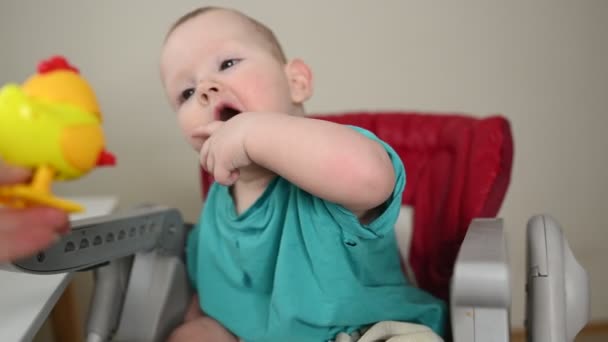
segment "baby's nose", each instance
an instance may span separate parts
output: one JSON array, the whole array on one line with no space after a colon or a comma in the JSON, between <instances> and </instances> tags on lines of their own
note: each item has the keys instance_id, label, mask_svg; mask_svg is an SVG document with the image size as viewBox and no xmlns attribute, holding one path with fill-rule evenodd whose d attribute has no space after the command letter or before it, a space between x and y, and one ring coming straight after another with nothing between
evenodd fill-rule
<instances>
[{"instance_id":1,"label":"baby's nose","mask_svg":"<svg viewBox=\"0 0 608 342\"><path fill-rule=\"evenodd\" d=\"M204 105L209 105L215 96L220 92L221 88L217 83L213 82L201 82L197 88L198 98L200 102Z\"/></svg>"}]
</instances>

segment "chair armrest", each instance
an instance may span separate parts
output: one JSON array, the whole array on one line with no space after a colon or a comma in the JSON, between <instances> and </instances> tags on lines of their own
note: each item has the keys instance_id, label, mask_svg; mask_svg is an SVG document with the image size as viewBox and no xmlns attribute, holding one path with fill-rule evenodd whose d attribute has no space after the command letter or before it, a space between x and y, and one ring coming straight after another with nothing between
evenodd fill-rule
<instances>
[{"instance_id":1,"label":"chair armrest","mask_svg":"<svg viewBox=\"0 0 608 342\"><path fill-rule=\"evenodd\" d=\"M144 205L117 213L75 221L70 232L57 242L38 254L13 262L13 268L25 272L47 274L87 270L94 270L96 283L87 325L87 342L99 342L114 338L115 341L144 341L149 342L164 341L169 333L182 321L190 299L190 290L183 257L188 225L184 225L180 211L176 209L154 205Z\"/></svg>"},{"instance_id":2,"label":"chair armrest","mask_svg":"<svg viewBox=\"0 0 608 342\"><path fill-rule=\"evenodd\" d=\"M510 316L511 295L509 269L502 219L474 219L470 226L458 254L451 283L451 293L450 300L452 329L454 342L471 341L509 341L510 331Z\"/></svg>"},{"instance_id":3,"label":"chair armrest","mask_svg":"<svg viewBox=\"0 0 608 342\"><path fill-rule=\"evenodd\" d=\"M588 273L578 262L572 252L560 225L555 219L548 215L535 215L528 221L527 230L527 274L526 291L527 295L526 318L526 326L529 338L536 342L549 342L574 341L576 336L587 323L590 316L590 286Z\"/></svg>"}]
</instances>

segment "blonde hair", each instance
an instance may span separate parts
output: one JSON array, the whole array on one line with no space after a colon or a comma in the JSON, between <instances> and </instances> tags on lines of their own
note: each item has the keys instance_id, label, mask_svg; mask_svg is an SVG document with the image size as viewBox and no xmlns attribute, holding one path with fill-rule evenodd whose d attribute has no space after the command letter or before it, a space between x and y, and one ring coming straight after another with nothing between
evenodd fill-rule
<instances>
[{"instance_id":1,"label":"blonde hair","mask_svg":"<svg viewBox=\"0 0 608 342\"><path fill-rule=\"evenodd\" d=\"M256 31L269 46L271 54L282 63L287 63L287 58L278 40L272 30L265 25L254 19L242 13L235 10L220 7L210 6L206 6L197 8L183 15L175 21L168 31L165 39L178 27L188 21L206 13L218 10L230 11L240 16L253 26Z\"/></svg>"}]
</instances>

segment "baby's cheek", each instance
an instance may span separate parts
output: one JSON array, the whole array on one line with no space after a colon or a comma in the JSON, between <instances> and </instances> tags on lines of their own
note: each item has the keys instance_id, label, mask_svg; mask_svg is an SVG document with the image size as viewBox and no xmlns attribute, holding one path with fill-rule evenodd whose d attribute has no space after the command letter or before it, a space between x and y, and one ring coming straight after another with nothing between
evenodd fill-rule
<instances>
[{"instance_id":1,"label":"baby's cheek","mask_svg":"<svg viewBox=\"0 0 608 342\"><path fill-rule=\"evenodd\" d=\"M265 111L278 112L284 112L288 109L287 105L290 103L289 100L290 99L288 93L282 88L275 83L266 83L252 90L254 94L254 99L256 99L256 107Z\"/></svg>"},{"instance_id":2,"label":"baby's cheek","mask_svg":"<svg viewBox=\"0 0 608 342\"><path fill-rule=\"evenodd\" d=\"M178 118L178 123L183 135L184 134L187 137L189 137L195 126L194 120L186 117L180 116Z\"/></svg>"},{"instance_id":3,"label":"baby's cheek","mask_svg":"<svg viewBox=\"0 0 608 342\"><path fill-rule=\"evenodd\" d=\"M202 142L200 138L193 138L192 135L195 129L200 126L204 124L201 116L180 114L178 117L178 123L183 136L194 149L197 150L202 146Z\"/></svg>"},{"instance_id":4,"label":"baby's cheek","mask_svg":"<svg viewBox=\"0 0 608 342\"><path fill-rule=\"evenodd\" d=\"M271 74L256 73L249 78L250 81L247 86L247 93L251 96L249 96L256 108L251 108L254 109L272 111L284 111L285 102L289 100L289 90L286 83L277 74L273 78Z\"/></svg>"}]
</instances>

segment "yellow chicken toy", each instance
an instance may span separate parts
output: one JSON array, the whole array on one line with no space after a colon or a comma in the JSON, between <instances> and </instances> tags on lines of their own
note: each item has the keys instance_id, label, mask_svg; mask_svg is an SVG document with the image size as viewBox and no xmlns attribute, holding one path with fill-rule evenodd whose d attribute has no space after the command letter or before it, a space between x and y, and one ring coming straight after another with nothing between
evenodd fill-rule
<instances>
[{"instance_id":1,"label":"yellow chicken toy","mask_svg":"<svg viewBox=\"0 0 608 342\"><path fill-rule=\"evenodd\" d=\"M78 212L84 209L78 204L52 195L51 187L54 180L67 180L79 178L98 166L115 165L115 157L106 151L102 126L102 118L95 94L90 86L77 69L61 56L56 56L39 63L38 73L32 76L21 86L9 83L0 89L0 159L9 164L33 169L33 176L29 184L0 185L0 204L11 207L20 207L40 205L51 206L71 212Z\"/></svg>"}]
</instances>

